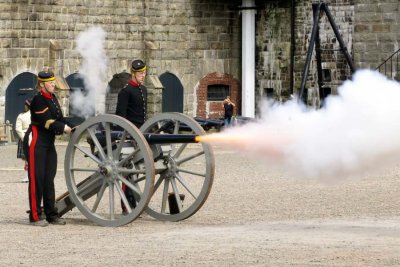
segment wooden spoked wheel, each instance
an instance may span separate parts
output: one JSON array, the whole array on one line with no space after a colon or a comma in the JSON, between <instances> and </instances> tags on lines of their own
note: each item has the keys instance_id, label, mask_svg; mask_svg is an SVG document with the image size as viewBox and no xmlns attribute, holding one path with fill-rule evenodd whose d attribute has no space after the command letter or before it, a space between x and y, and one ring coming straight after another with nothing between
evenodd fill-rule
<instances>
[{"instance_id":1,"label":"wooden spoked wheel","mask_svg":"<svg viewBox=\"0 0 400 267\"><path fill-rule=\"evenodd\" d=\"M101 115L90 118L80 125L72 135L66 151L65 160L65 172L66 182L71 199L84 216L95 223L104 226L120 226L131 222L138 217L147 206L153 193L155 173L153 155L151 149L140 131L126 119L115 115ZM130 188L134 192L136 205L131 205L123 192L125 187ZM126 208L122 213L122 206Z\"/></svg>"},{"instance_id":2,"label":"wooden spoked wheel","mask_svg":"<svg viewBox=\"0 0 400 267\"><path fill-rule=\"evenodd\" d=\"M213 183L215 168L215 162L212 148L208 144L202 143L173 143L169 144L151 144L155 161L155 167L156 173L155 180L154 193L145 212L158 220L169 221L178 221L186 219L196 213L204 204L210 192ZM148 120L140 129L143 134L152 133L179 136L181 134L186 134L204 135L205 131L195 120L181 113L162 113Z\"/></svg>"}]
</instances>

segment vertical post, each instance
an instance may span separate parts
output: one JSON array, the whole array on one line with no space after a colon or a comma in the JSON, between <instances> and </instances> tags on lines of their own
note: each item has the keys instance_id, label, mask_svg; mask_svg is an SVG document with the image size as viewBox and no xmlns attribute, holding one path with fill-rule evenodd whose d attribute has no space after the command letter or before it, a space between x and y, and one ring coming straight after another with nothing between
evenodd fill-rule
<instances>
[{"instance_id":1,"label":"vertical post","mask_svg":"<svg viewBox=\"0 0 400 267\"><path fill-rule=\"evenodd\" d=\"M350 67L352 73L356 72L355 71L355 67L353 63L350 55L348 52L347 48L344 43L340 33L329 10L327 5L325 4L323 4L323 10L324 10L331 25L335 35L339 43L341 49Z\"/></svg>"},{"instance_id":2,"label":"vertical post","mask_svg":"<svg viewBox=\"0 0 400 267\"><path fill-rule=\"evenodd\" d=\"M311 61L312 56L316 37L319 21L319 17L321 9L321 3L317 4L314 4L313 5L313 14L314 12L313 23L314 23L311 36L310 39L310 43L308 49L305 66L303 72L302 80L301 83L299 96L298 101L302 101L302 99L304 92L305 85L307 78ZM316 5L315 9L314 7Z\"/></svg>"},{"instance_id":3,"label":"vertical post","mask_svg":"<svg viewBox=\"0 0 400 267\"><path fill-rule=\"evenodd\" d=\"M315 45L317 72L317 80L318 78L317 84L318 82L319 95L321 103L322 103L322 99L324 95L323 90L323 86L322 67L321 47L320 36L320 30L319 25L318 23L317 28L315 41ZM315 6L312 7L315 8Z\"/></svg>"},{"instance_id":4,"label":"vertical post","mask_svg":"<svg viewBox=\"0 0 400 267\"><path fill-rule=\"evenodd\" d=\"M289 69L290 75L290 80L289 91L289 95L292 95L294 91L294 64L295 44L296 46L295 39L295 0L292 0L291 3L291 33L290 52L290 71Z\"/></svg>"},{"instance_id":5,"label":"vertical post","mask_svg":"<svg viewBox=\"0 0 400 267\"><path fill-rule=\"evenodd\" d=\"M255 118L255 8L255 0L243 0L242 3L243 10L242 11L242 115L246 117Z\"/></svg>"}]
</instances>

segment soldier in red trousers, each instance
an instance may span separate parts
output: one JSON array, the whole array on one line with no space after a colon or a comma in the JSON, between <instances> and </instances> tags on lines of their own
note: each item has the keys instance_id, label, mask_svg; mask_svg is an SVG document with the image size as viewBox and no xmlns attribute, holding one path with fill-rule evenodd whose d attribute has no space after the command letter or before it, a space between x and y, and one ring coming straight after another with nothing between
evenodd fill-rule
<instances>
[{"instance_id":1,"label":"soldier in red trousers","mask_svg":"<svg viewBox=\"0 0 400 267\"><path fill-rule=\"evenodd\" d=\"M46 226L52 224L62 225L66 224L65 220L59 217L55 204L55 192L54 183L57 167L57 155L55 145L55 136L58 135L71 132L71 128L64 119L60 105L55 95L55 77L53 72L49 71L42 71L38 73L38 80L37 85L38 93L33 97L30 108L31 116L31 123L24 137L24 150L25 156L28 162L29 190L29 203L30 207L29 218L30 224L37 226ZM44 209L43 211L41 207L42 200Z\"/></svg>"}]
</instances>

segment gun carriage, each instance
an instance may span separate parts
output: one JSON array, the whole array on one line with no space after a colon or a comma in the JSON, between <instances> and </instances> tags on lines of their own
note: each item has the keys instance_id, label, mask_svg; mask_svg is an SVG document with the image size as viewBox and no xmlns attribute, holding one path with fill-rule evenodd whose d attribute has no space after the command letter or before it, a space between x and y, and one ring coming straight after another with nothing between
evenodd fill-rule
<instances>
[{"instance_id":1,"label":"gun carriage","mask_svg":"<svg viewBox=\"0 0 400 267\"><path fill-rule=\"evenodd\" d=\"M178 221L186 219L196 213L205 202L210 192L213 182L215 166L214 157L212 149L207 143L197 143L197 137L205 134L203 128L193 119L183 114L177 113L162 113L151 118L139 129L124 118L114 115L106 114L90 118L82 123L71 136L66 152L64 169L68 191L56 199L56 205L61 216L76 206L82 214L94 223L104 226L122 226L135 220L143 211L158 220L169 221ZM131 208L122 188L127 187L133 191L137 204ZM122 214L121 209L122 202L126 208L126 212ZM180 125L184 125L184 132Z\"/></svg>"}]
</instances>

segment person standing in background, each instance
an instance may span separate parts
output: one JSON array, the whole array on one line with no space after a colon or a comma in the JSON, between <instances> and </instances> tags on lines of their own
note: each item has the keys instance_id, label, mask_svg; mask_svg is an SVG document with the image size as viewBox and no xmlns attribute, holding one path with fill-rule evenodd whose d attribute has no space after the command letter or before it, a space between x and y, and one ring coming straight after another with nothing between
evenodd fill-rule
<instances>
[{"instance_id":1,"label":"person standing in background","mask_svg":"<svg viewBox=\"0 0 400 267\"><path fill-rule=\"evenodd\" d=\"M224 99L223 103L224 113L224 125L225 127L229 127L231 125L231 121L234 111L235 104L230 100L230 96L228 96Z\"/></svg>"},{"instance_id":2,"label":"person standing in background","mask_svg":"<svg viewBox=\"0 0 400 267\"><path fill-rule=\"evenodd\" d=\"M25 171L28 171L28 163L25 157L23 149L23 142L24 136L25 134L28 129L31 122L31 117L30 110L31 100L27 99L24 104L24 112L20 113L17 117L15 125L15 129L17 134L19 138L18 143L17 154L17 158L23 159L25 163L24 168ZM26 173L26 174L22 180L24 183L29 181L28 177L28 173Z\"/></svg>"}]
</instances>

